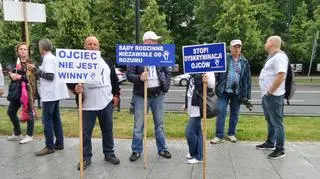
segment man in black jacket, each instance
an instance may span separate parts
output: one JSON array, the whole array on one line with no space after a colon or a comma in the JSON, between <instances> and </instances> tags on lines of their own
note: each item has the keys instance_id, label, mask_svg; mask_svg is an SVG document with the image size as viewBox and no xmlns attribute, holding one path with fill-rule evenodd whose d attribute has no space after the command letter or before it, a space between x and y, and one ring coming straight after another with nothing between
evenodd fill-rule
<instances>
[{"instance_id":1,"label":"man in black jacket","mask_svg":"<svg viewBox=\"0 0 320 179\"><path fill-rule=\"evenodd\" d=\"M148 92L147 106L151 108L153 114L153 118L155 127L155 132L156 142L158 150L159 155L165 158L171 158L171 155L168 150L165 139L164 130L163 118L164 114L164 95L168 90L170 86L171 73L168 67L164 67L148 66L148 72L144 72L144 67L134 66L130 66L128 69L127 76L128 80L134 84L133 92L134 108L134 124L132 146L132 154L130 157L130 161L135 161L140 157L143 150L142 145L143 141L144 115L144 81L148 80L148 87L147 94ZM144 44L158 44L158 39L162 38L151 31L149 31L144 34L143 38Z\"/></svg>"},{"instance_id":2,"label":"man in black jacket","mask_svg":"<svg viewBox=\"0 0 320 179\"><path fill-rule=\"evenodd\" d=\"M68 87L76 94L83 93L83 140L84 138L83 147L84 151L83 155L84 161L84 170L91 164L92 150L91 138L96 119L98 117L99 122L102 133L103 152L105 156L105 160L113 164L119 164L120 160L115 156L114 151L113 126L113 106L117 106L119 102L120 89L119 87L118 78L113 67L107 59L106 61L101 58L100 65L102 70L101 74L103 79L98 83L91 84L69 84ZM94 50L99 51L100 47L99 40L94 36L90 36L86 38L84 46L85 50ZM80 169L80 165L78 163L78 170Z\"/></svg>"}]
</instances>

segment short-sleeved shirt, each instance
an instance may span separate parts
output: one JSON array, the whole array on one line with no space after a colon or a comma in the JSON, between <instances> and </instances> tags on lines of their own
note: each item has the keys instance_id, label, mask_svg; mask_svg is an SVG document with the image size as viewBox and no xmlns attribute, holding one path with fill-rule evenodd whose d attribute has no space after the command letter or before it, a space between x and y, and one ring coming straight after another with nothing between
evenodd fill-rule
<instances>
[{"instance_id":1,"label":"short-sleeved shirt","mask_svg":"<svg viewBox=\"0 0 320 179\"><path fill-rule=\"evenodd\" d=\"M41 100L44 102L56 101L64 98L68 98L69 97L67 87L65 83L61 83L56 80L56 62L57 64L56 57L50 52L49 52L44 56L43 57L43 61L40 67L39 66L40 70L44 71L44 73L51 73L55 75L53 80L52 81L44 79L45 78L40 78L40 92Z\"/></svg>"},{"instance_id":2,"label":"short-sleeved shirt","mask_svg":"<svg viewBox=\"0 0 320 179\"><path fill-rule=\"evenodd\" d=\"M261 95L264 96L271 87L273 84L275 80L277 74L283 72L283 73L287 73L288 65L288 58L286 54L282 51L278 52L273 56L269 56L263 68L260 73L259 78L259 84L261 91ZM273 93L273 95L278 96L282 96L285 92L285 79L281 84Z\"/></svg>"},{"instance_id":3,"label":"short-sleeved shirt","mask_svg":"<svg viewBox=\"0 0 320 179\"><path fill-rule=\"evenodd\" d=\"M111 79L110 75L111 71L110 68L106 62L101 58L99 61L100 68L99 68L102 78L99 83L88 83L84 84L84 91L83 93L84 97L83 106L83 110L93 111L97 110L101 110L105 108L112 100L113 99L112 88Z\"/></svg>"}]
</instances>

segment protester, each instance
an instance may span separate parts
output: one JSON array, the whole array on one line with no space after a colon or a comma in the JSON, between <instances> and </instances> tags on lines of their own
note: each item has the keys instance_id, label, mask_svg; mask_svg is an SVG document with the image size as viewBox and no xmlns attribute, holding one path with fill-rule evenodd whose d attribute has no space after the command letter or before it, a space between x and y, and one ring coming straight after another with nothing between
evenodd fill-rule
<instances>
[{"instance_id":1,"label":"protester","mask_svg":"<svg viewBox=\"0 0 320 179\"><path fill-rule=\"evenodd\" d=\"M27 143L33 141L34 121L35 118L33 104L36 91L35 85L36 83L35 77L36 77L35 69L33 64L29 57L28 51L28 47L26 43L19 43L16 47L16 53L18 58L18 62L15 69L8 73L11 80L11 83L15 83L16 87L19 88L18 99L8 99L10 100L8 108L7 113L13 125L14 129L13 135L8 137L7 140L12 141L17 141L19 140L21 144ZM21 133L20 122L17 113L22 104L20 120L27 123L27 129L26 136L22 137ZM15 90L13 89L9 87L9 90ZM14 91L9 91L10 94Z\"/></svg>"},{"instance_id":2,"label":"protester","mask_svg":"<svg viewBox=\"0 0 320 179\"><path fill-rule=\"evenodd\" d=\"M281 45L282 41L279 36L270 36L267 40L265 44L265 50L269 55L261 72L259 78L259 84L261 91L262 101L262 105L264 113L268 128L268 133L267 140L262 144L256 146L256 149L272 150L274 151L267 156L271 159L276 159L285 156L284 147L285 137L285 133L283 123L284 98L285 90L285 81L286 75L288 68L288 58L285 52L281 51Z\"/></svg>"},{"instance_id":3,"label":"protester","mask_svg":"<svg viewBox=\"0 0 320 179\"><path fill-rule=\"evenodd\" d=\"M96 119L98 117L99 122L102 135L102 144L104 156L105 160L113 164L119 164L120 162L119 158L115 156L114 149L113 126L113 107L117 107L119 102L120 90L118 80L115 70L113 66L109 60L105 60L101 57L99 64L102 69L102 79L100 83L80 84L68 84L69 89L70 89L76 94L83 93L83 105L82 109L83 117L83 147L84 151L83 154L84 170L91 164L92 150L92 146L91 142L92 134ZM94 36L90 36L85 39L84 46L85 50L93 50L100 51L100 44L98 39ZM80 162L77 167L80 171Z\"/></svg>"},{"instance_id":4,"label":"protester","mask_svg":"<svg viewBox=\"0 0 320 179\"><path fill-rule=\"evenodd\" d=\"M199 98L198 94L202 94L203 88L203 82L208 84L208 90L214 90L215 84L215 74L212 72L208 72L203 75L199 74L192 76L187 87L185 100L186 98L185 107L188 109L189 119L188 123L186 127L185 134L188 142L189 152L186 157L188 159L187 164L194 164L201 163L203 159L203 139L201 125L201 120L200 113L199 102L198 98Z\"/></svg>"},{"instance_id":5,"label":"protester","mask_svg":"<svg viewBox=\"0 0 320 179\"><path fill-rule=\"evenodd\" d=\"M229 127L227 135L227 139L233 142L237 142L236 135L236 128L239 117L239 111L241 103L247 103L251 96L251 74L250 67L249 63L243 55L241 54L242 44L241 40L235 39L230 42L230 53L228 53L226 58L227 64L227 73L216 73L216 80L217 83L216 88L216 93L218 97L218 106L220 110L220 114L216 117L216 125L215 138L210 141L211 144L215 144L224 142L224 131L225 121L227 113L227 107L230 102L230 108Z\"/></svg>"},{"instance_id":6,"label":"protester","mask_svg":"<svg viewBox=\"0 0 320 179\"><path fill-rule=\"evenodd\" d=\"M59 100L68 97L68 92L66 84L58 82L56 76L56 57L52 54L53 46L50 40L46 39L39 40L39 50L43 60L42 63L37 72L37 74L40 79L40 94L42 101L42 122L44 130L45 142L46 147L34 153L38 156L54 153L56 148L56 150L60 150L64 149L64 141L62 123L60 115L59 104ZM55 136L55 141L53 140Z\"/></svg>"},{"instance_id":7,"label":"protester","mask_svg":"<svg viewBox=\"0 0 320 179\"><path fill-rule=\"evenodd\" d=\"M144 72L144 67L140 66L131 66L128 67L127 76L128 80L134 84L133 90L134 110L134 123L133 136L131 148L132 148L132 153L130 157L130 161L135 161L140 158L141 154L143 151L142 145L143 141L144 115L144 81L148 81L147 100L147 107L150 107L153 114L153 119L155 127L155 135L158 152L159 155L165 158L171 158L171 155L168 149L165 138L164 129L163 119L164 113L164 96L170 87L171 73L168 67L164 67L148 66L148 72ZM158 40L162 38L152 31L147 31L143 36L143 40L144 44L159 44Z\"/></svg>"}]
</instances>

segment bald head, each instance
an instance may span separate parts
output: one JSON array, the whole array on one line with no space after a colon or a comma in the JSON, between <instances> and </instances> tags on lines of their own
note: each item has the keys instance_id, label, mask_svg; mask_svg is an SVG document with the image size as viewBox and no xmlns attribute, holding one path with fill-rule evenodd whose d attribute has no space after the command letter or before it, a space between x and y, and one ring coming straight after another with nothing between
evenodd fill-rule
<instances>
[{"instance_id":1,"label":"bald head","mask_svg":"<svg viewBox=\"0 0 320 179\"><path fill-rule=\"evenodd\" d=\"M95 50L99 51L100 49L100 44L98 39L94 36L88 36L85 40L84 44L84 48L87 50Z\"/></svg>"},{"instance_id":2,"label":"bald head","mask_svg":"<svg viewBox=\"0 0 320 179\"><path fill-rule=\"evenodd\" d=\"M272 54L273 52L278 51L282 48L281 47L282 41L280 36L270 36L267 40L265 46L265 50L270 53Z\"/></svg>"}]
</instances>

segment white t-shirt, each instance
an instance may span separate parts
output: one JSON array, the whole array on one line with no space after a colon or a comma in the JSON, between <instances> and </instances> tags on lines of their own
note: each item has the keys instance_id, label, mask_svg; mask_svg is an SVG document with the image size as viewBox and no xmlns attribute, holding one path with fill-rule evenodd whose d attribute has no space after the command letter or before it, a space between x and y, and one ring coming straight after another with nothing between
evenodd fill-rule
<instances>
[{"instance_id":1,"label":"white t-shirt","mask_svg":"<svg viewBox=\"0 0 320 179\"><path fill-rule=\"evenodd\" d=\"M188 113L190 117L199 117L200 115L200 110L199 106L192 106L191 104L193 92L195 87L193 81L190 81L190 85L188 91L187 90L188 104ZM208 88L215 88L215 76L214 72L209 72L205 73L208 75ZM193 80L193 78L190 79Z\"/></svg>"},{"instance_id":2,"label":"white t-shirt","mask_svg":"<svg viewBox=\"0 0 320 179\"><path fill-rule=\"evenodd\" d=\"M288 58L286 54L284 52L280 51L281 52L278 52L273 56L268 59L260 73L259 78L259 84L261 91L261 96L264 96L274 83L276 75L281 72L287 73L288 63ZM273 95L278 96L282 96L285 92L285 80L284 80L279 87L273 93Z\"/></svg>"},{"instance_id":3,"label":"white t-shirt","mask_svg":"<svg viewBox=\"0 0 320 179\"><path fill-rule=\"evenodd\" d=\"M4 88L4 77L1 64L0 65L0 88Z\"/></svg>"},{"instance_id":4,"label":"white t-shirt","mask_svg":"<svg viewBox=\"0 0 320 179\"><path fill-rule=\"evenodd\" d=\"M148 88L150 88L159 87L160 85L160 80L159 82L157 71L156 66L148 66Z\"/></svg>"},{"instance_id":5,"label":"white t-shirt","mask_svg":"<svg viewBox=\"0 0 320 179\"><path fill-rule=\"evenodd\" d=\"M96 110L101 110L105 108L112 100L113 99L112 88L110 77L110 68L102 58L99 61L100 68L99 68L102 78L99 83L88 83L84 84L84 90L83 94L84 98L83 105L83 110L93 111Z\"/></svg>"},{"instance_id":6,"label":"white t-shirt","mask_svg":"<svg viewBox=\"0 0 320 179\"><path fill-rule=\"evenodd\" d=\"M43 58L43 62L39 68L46 73L53 73L55 76L53 80L54 81L47 80L43 78L40 78L40 92L41 100L44 102L55 101L69 97L68 90L66 84L64 83L57 82L56 77L56 57L50 52L48 52Z\"/></svg>"}]
</instances>

